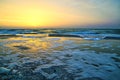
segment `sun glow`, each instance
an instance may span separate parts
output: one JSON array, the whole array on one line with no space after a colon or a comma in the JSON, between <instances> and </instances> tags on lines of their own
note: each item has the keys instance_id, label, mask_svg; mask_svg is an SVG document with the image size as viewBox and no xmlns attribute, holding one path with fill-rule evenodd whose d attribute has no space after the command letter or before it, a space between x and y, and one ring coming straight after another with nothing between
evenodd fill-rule
<instances>
[{"instance_id":1,"label":"sun glow","mask_svg":"<svg viewBox=\"0 0 120 80\"><path fill-rule=\"evenodd\" d=\"M61 0L63 1L57 0L0 0L0 26L9 26L17 28L30 28L37 27L35 28L42 27L54 27L59 26L57 27L64 26L62 27L67 26L79 26L95 24L102 24L107 23L113 21L119 20L119 17L116 6L114 5L110 6L110 4L108 1L105 3L106 5L100 5L89 3L91 1L87 0L88 1L81 0L77 2L72 0ZM108 14L111 13L114 12L114 14ZM109 3L108 7L106 7L107 5ZM112 8L109 8L110 7Z\"/></svg>"},{"instance_id":2,"label":"sun glow","mask_svg":"<svg viewBox=\"0 0 120 80\"><path fill-rule=\"evenodd\" d=\"M10 11L9 10L10 14L9 14L5 11L2 12L7 14L6 15L2 14L4 16L1 16L0 23L0 24L4 24L8 26L8 25L15 26L27 26L31 27L44 26L56 26L64 24L68 24L68 23L70 24L72 19L77 17L74 17L76 16L70 15L61 10L61 14L56 8L51 7L47 8L49 7L40 8L36 7L28 8L32 6L27 7L23 8L25 7L18 9L17 9L13 6L10 7L15 10L14 12ZM4 23L8 22L7 23L7 24ZM24 10L21 10L22 9Z\"/></svg>"}]
</instances>

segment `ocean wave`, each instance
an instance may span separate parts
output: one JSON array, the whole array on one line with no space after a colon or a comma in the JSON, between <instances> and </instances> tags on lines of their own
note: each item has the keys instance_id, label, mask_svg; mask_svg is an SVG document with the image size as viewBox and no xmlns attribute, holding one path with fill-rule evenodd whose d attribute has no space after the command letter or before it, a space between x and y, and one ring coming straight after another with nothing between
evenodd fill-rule
<instances>
[{"instance_id":1,"label":"ocean wave","mask_svg":"<svg viewBox=\"0 0 120 80\"><path fill-rule=\"evenodd\" d=\"M29 38L37 38L50 37L67 37L80 38L87 40L101 40L105 39L108 40L106 39L120 40L120 35L110 34L31 34L27 33L29 34L0 34L0 38L2 38L7 37L5 38L10 37L16 37Z\"/></svg>"},{"instance_id":2,"label":"ocean wave","mask_svg":"<svg viewBox=\"0 0 120 80\"><path fill-rule=\"evenodd\" d=\"M84 38L82 36L74 34L48 34L49 37L75 37Z\"/></svg>"},{"instance_id":3,"label":"ocean wave","mask_svg":"<svg viewBox=\"0 0 120 80\"><path fill-rule=\"evenodd\" d=\"M77 29L0 29L0 38L3 37L17 37L30 38L34 38L49 37L72 37L81 38L87 40L98 40L107 39L111 39L120 40L120 29L81 29L77 28L79 29L75 28Z\"/></svg>"},{"instance_id":4,"label":"ocean wave","mask_svg":"<svg viewBox=\"0 0 120 80\"><path fill-rule=\"evenodd\" d=\"M91 34L93 35L89 34L84 34L86 35L80 34L50 34L47 36L52 37L71 37L82 38L86 40L98 40L107 39L111 39L120 40L120 35L111 34L111 37L110 35L100 34L96 35L98 34Z\"/></svg>"},{"instance_id":5,"label":"ocean wave","mask_svg":"<svg viewBox=\"0 0 120 80\"><path fill-rule=\"evenodd\" d=\"M66 29L62 28L64 29L0 29L0 34L49 34L58 33L56 34L60 33L59 34L64 33L67 34L65 33L70 34L120 34L120 29L81 29L77 28L73 29L68 29L64 28Z\"/></svg>"}]
</instances>

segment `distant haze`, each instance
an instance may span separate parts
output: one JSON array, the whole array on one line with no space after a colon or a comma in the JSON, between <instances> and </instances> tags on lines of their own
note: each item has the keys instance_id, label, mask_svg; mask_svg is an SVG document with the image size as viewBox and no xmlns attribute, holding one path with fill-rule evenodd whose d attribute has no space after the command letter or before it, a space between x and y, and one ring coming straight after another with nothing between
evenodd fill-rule
<instances>
[{"instance_id":1,"label":"distant haze","mask_svg":"<svg viewBox=\"0 0 120 80\"><path fill-rule=\"evenodd\" d=\"M119 16L120 10L120 0L0 0L0 28L65 28L77 27L84 28L120 28L120 14Z\"/></svg>"}]
</instances>

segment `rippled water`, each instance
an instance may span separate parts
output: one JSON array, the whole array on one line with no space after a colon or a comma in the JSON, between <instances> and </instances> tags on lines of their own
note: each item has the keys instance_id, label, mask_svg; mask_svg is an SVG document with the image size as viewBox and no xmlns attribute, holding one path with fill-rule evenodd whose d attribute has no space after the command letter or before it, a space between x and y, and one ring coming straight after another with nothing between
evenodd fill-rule
<instances>
[{"instance_id":1,"label":"rippled water","mask_svg":"<svg viewBox=\"0 0 120 80\"><path fill-rule=\"evenodd\" d=\"M74 28L75 29L71 28L69 29L65 28L61 28L63 29L0 29L0 34L20 34L27 33L25 34L30 33L39 33L37 34L41 33L45 33L43 34L48 33L67 33L80 34L120 34L120 29L88 29Z\"/></svg>"},{"instance_id":2,"label":"rippled water","mask_svg":"<svg viewBox=\"0 0 120 80\"><path fill-rule=\"evenodd\" d=\"M26 80L28 79L33 80L32 78L34 78L34 80L39 80L43 77L47 78L42 80L54 80L52 77L54 73L56 75L61 78L59 79L62 80L64 76L66 79L66 75L61 77L59 74L64 74L62 73L73 75L73 77L71 78L77 79L77 78L81 80L83 77L83 80L89 79L91 80L95 79L96 80L119 80L120 78L120 74L119 76L120 70L120 65L119 67L120 61L120 44L119 46L120 40L120 30L114 29L107 30L99 29L37 29L29 29L31 30L23 29L0 29L0 76L0 80ZM66 80L70 80L68 75ZM2 72L3 70L8 72ZM48 78L51 77L51 79Z\"/></svg>"},{"instance_id":3,"label":"rippled water","mask_svg":"<svg viewBox=\"0 0 120 80\"><path fill-rule=\"evenodd\" d=\"M10 36L8 37L17 36L28 37L32 38L39 37L45 37L50 36L54 37L52 36L57 37L78 37L88 40L94 40L109 39L120 39L120 29L82 29L78 28L72 29L68 29L64 28L66 29L0 29L0 36Z\"/></svg>"}]
</instances>

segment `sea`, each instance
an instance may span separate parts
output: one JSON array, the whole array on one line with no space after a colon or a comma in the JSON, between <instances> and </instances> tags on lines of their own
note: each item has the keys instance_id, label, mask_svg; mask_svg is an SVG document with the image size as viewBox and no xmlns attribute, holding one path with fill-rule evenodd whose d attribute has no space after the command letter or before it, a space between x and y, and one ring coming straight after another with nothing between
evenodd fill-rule
<instances>
[{"instance_id":1,"label":"sea","mask_svg":"<svg viewBox=\"0 0 120 80\"><path fill-rule=\"evenodd\" d=\"M24 37L25 34L34 34L33 36L31 35L31 38L34 37L34 36L39 34L39 36L45 37L49 36L52 37L50 36L59 37L78 37L88 40L94 40L109 39L115 39L119 40L120 38L120 29L88 29L84 28L86 29L80 28L46 28L44 29L0 29L0 36L7 36L5 35L10 36L19 36L17 35L21 36L20 35Z\"/></svg>"},{"instance_id":2,"label":"sea","mask_svg":"<svg viewBox=\"0 0 120 80\"><path fill-rule=\"evenodd\" d=\"M72 28L60 28L52 29L48 28L46 29L0 29L0 80L120 80L120 29L94 29Z\"/></svg>"}]
</instances>

